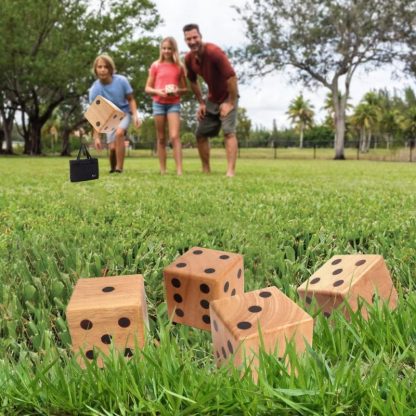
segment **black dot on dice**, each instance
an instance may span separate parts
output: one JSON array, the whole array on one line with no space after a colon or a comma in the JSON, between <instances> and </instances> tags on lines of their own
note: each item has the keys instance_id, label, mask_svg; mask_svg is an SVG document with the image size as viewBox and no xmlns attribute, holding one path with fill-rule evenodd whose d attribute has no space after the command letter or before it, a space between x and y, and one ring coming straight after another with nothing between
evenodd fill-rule
<instances>
[{"instance_id":1,"label":"black dot on dice","mask_svg":"<svg viewBox=\"0 0 416 416\"><path fill-rule=\"evenodd\" d=\"M225 360L227 357L226 351L225 350L223 346L222 349L222 353Z\"/></svg>"},{"instance_id":2,"label":"black dot on dice","mask_svg":"<svg viewBox=\"0 0 416 416\"><path fill-rule=\"evenodd\" d=\"M93 323L89 320L85 319L86 320L82 320L80 324L81 328L85 330L89 330L93 327Z\"/></svg>"},{"instance_id":3,"label":"black dot on dice","mask_svg":"<svg viewBox=\"0 0 416 416\"><path fill-rule=\"evenodd\" d=\"M305 300L307 304L311 304L312 302L312 298L307 296L305 299Z\"/></svg>"},{"instance_id":4,"label":"black dot on dice","mask_svg":"<svg viewBox=\"0 0 416 416\"><path fill-rule=\"evenodd\" d=\"M218 325L216 321L214 319L213 323L215 331L218 332Z\"/></svg>"},{"instance_id":5,"label":"black dot on dice","mask_svg":"<svg viewBox=\"0 0 416 416\"><path fill-rule=\"evenodd\" d=\"M85 354L88 359L92 360L94 358L94 354L93 350L87 350Z\"/></svg>"},{"instance_id":6,"label":"black dot on dice","mask_svg":"<svg viewBox=\"0 0 416 416\"><path fill-rule=\"evenodd\" d=\"M226 293L228 291L229 287L229 282L227 281L224 286L224 292Z\"/></svg>"},{"instance_id":7,"label":"black dot on dice","mask_svg":"<svg viewBox=\"0 0 416 416\"><path fill-rule=\"evenodd\" d=\"M180 263L179 263L175 266L178 268L182 268L186 267L187 264L182 262Z\"/></svg>"},{"instance_id":8,"label":"black dot on dice","mask_svg":"<svg viewBox=\"0 0 416 416\"><path fill-rule=\"evenodd\" d=\"M108 293L114 291L115 289L114 287L108 286L109 287L104 287L102 290L103 292Z\"/></svg>"},{"instance_id":9,"label":"black dot on dice","mask_svg":"<svg viewBox=\"0 0 416 416\"><path fill-rule=\"evenodd\" d=\"M179 279L175 278L173 278L171 282L172 284L175 288L179 288L181 285L181 283Z\"/></svg>"},{"instance_id":10,"label":"black dot on dice","mask_svg":"<svg viewBox=\"0 0 416 416\"><path fill-rule=\"evenodd\" d=\"M114 114L113 117L113 119L116 119L117 118L117 114Z\"/></svg>"},{"instance_id":11,"label":"black dot on dice","mask_svg":"<svg viewBox=\"0 0 416 416\"><path fill-rule=\"evenodd\" d=\"M259 296L263 298L267 298L272 296L271 292L265 291L261 292L260 292Z\"/></svg>"},{"instance_id":12,"label":"black dot on dice","mask_svg":"<svg viewBox=\"0 0 416 416\"><path fill-rule=\"evenodd\" d=\"M204 252L201 250L195 250L194 249L193 254L198 255L202 254Z\"/></svg>"},{"instance_id":13,"label":"black dot on dice","mask_svg":"<svg viewBox=\"0 0 416 416\"><path fill-rule=\"evenodd\" d=\"M333 286L336 287L337 287L343 284L344 282L344 280L339 280L335 282L334 282Z\"/></svg>"},{"instance_id":14,"label":"black dot on dice","mask_svg":"<svg viewBox=\"0 0 416 416\"><path fill-rule=\"evenodd\" d=\"M225 260L229 259L230 256L228 255L220 255L219 258L223 260Z\"/></svg>"},{"instance_id":15,"label":"black dot on dice","mask_svg":"<svg viewBox=\"0 0 416 416\"><path fill-rule=\"evenodd\" d=\"M200 301L200 303L201 307L205 309L209 309L209 301L204 299Z\"/></svg>"},{"instance_id":16,"label":"black dot on dice","mask_svg":"<svg viewBox=\"0 0 416 416\"><path fill-rule=\"evenodd\" d=\"M205 324L210 324L210 316L208 315L204 315L203 314L202 319Z\"/></svg>"},{"instance_id":17,"label":"black dot on dice","mask_svg":"<svg viewBox=\"0 0 416 416\"><path fill-rule=\"evenodd\" d=\"M209 293L210 291L210 289L208 285L206 284L201 284L200 287L200 291L204 293Z\"/></svg>"},{"instance_id":18,"label":"black dot on dice","mask_svg":"<svg viewBox=\"0 0 416 416\"><path fill-rule=\"evenodd\" d=\"M310 281L310 284L315 284L319 282L320 280L320 278L318 277L315 278Z\"/></svg>"},{"instance_id":19,"label":"black dot on dice","mask_svg":"<svg viewBox=\"0 0 416 416\"><path fill-rule=\"evenodd\" d=\"M231 293L231 296L235 296L236 294L236 289L233 289Z\"/></svg>"},{"instance_id":20,"label":"black dot on dice","mask_svg":"<svg viewBox=\"0 0 416 416\"><path fill-rule=\"evenodd\" d=\"M327 318L329 318L331 314L328 312L324 312L324 316Z\"/></svg>"},{"instance_id":21,"label":"black dot on dice","mask_svg":"<svg viewBox=\"0 0 416 416\"><path fill-rule=\"evenodd\" d=\"M358 261L354 264L357 266L360 266L366 263L366 260L363 259Z\"/></svg>"},{"instance_id":22,"label":"black dot on dice","mask_svg":"<svg viewBox=\"0 0 416 416\"><path fill-rule=\"evenodd\" d=\"M96 105L100 105L100 100L96 100Z\"/></svg>"},{"instance_id":23,"label":"black dot on dice","mask_svg":"<svg viewBox=\"0 0 416 416\"><path fill-rule=\"evenodd\" d=\"M227 345L228 348L231 354L233 354L234 350L233 352L233 347L231 342L228 340Z\"/></svg>"},{"instance_id":24,"label":"black dot on dice","mask_svg":"<svg viewBox=\"0 0 416 416\"><path fill-rule=\"evenodd\" d=\"M131 322L130 323L130 319L126 317L123 317L118 320L118 322L119 326L123 328L125 328L129 327Z\"/></svg>"},{"instance_id":25,"label":"black dot on dice","mask_svg":"<svg viewBox=\"0 0 416 416\"><path fill-rule=\"evenodd\" d=\"M102 124L98 121L96 123L97 128L98 127Z\"/></svg>"},{"instance_id":26,"label":"black dot on dice","mask_svg":"<svg viewBox=\"0 0 416 416\"><path fill-rule=\"evenodd\" d=\"M342 260L340 259L336 259L330 264L335 265L339 264Z\"/></svg>"},{"instance_id":27,"label":"black dot on dice","mask_svg":"<svg viewBox=\"0 0 416 416\"><path fill-rule=\"evenodd\" d=\"M331 274L336 275L337 275L343 272L343 269L337 269Z\"/></svg>"},{"instance_id":28,"label":"black dot on dice","mask_svg":"<svg viewBox=\"0 0 416 416\"><path fill-rule=\"evenodd\" d=\"M133 356L133 352L131 348L125 348L124 352L124 356L127 357L131 357Z\"/></svg>"},{"instance_id":29,"label":"black dot on dice","mask_svg":"<svg viewBox=\"0 0 416 416\"><path fill-rule=\"evenodd\" d=\"M102 343L106 344L108 344L106 345L111 344L112 339L111 335L107 334L106 334L101 337L101 339Z\"/></svg>"},{"instance_id":30,"label":"black dot on dice","mask_svg":"<svg viewBox=\"0 0 416 416\"><path fill-rule=\"evenodd\" d=\"M253 325L249 322L245 321L242 321L237 324L237 326L238 328L244 330L250 329L252 326Z\"/></svg>"},{"instance_id":31,"label":"black dot on dice","mask_svg":"<svg viewBox=\"0 0 416 416\"><path fill-rule=\"evenodd\" d=\"M261 311L262 309L262 307L257 305L253 305L248 308L249 311L253 313L257 313Z\"/></svg>"},{"instance_id":32,"label":"black dot on dice","mask_svg":"<svg viewBox=\"0 0 416 416\"><path fill-rule=\"evenodd\" d=\"M242 271L240 268L237 273L237 278L240 279L242 275Z\"/></svg>"},{"instance_id":33,"label":"black dot on dice","mask_svg":"<svg viewBox=\"0 0 416 416\"><path fill-rule=\"evenodd\" d=\"M181 309L176 309L175 312L177 316L182 317L184 316L184 311Z\"/></svg>"},{"instance_id":34,"label":"black dot on dice","mask_svg":"<svg viewBox=\"0 0 416 416\"><path fill-rule=\"evenodd\" d=\"M208 268L204 270L205 273L210 274L215 273L215 269L213 268Z\"/></svg>"},{"instance_id":35,"label":"black dot on dice","mask_svg":"<svg viewBox=\"0 0 416 416\"><path fill-rule=\"evenodd\" d=\"M174 299L177 303L181 303L183 300L181 295L179 294L174 294Z\"/></svg>"}]
</instances>

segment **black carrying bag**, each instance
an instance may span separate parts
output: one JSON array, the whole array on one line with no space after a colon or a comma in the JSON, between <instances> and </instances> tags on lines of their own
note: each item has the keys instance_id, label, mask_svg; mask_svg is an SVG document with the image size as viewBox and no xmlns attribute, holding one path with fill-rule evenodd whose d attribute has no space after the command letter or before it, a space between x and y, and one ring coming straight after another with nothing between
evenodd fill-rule
<instances>
[{"instance_id":1,"label":"black carrying bag","mask_svg":"<svg viewBox=\"0 0 416 416\"><path fill-rule=\"evenodd\" d=\"M76 182L94 180L99 178L98 158L92 158L85 144L81 143L81 145L78 154L77 159L69 161L70 165L70 182ZM81 159L81 152L86 156L86 159Z\"/></svg>"}]
</instances>

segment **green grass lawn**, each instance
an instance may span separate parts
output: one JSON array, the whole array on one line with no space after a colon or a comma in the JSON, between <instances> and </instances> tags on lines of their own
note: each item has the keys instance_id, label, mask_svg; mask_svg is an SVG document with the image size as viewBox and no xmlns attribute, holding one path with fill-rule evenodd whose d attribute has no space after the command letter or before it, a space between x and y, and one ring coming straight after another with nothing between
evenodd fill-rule
<instances>
[{"instance_id":1,"label":"green grass lawn","mask_svg":"<svg viewBox=\"0 0 416 416\"><path fill-rule=\"evenodd\" d=\"M117 176L108 174L107 160L100 159L101 178L97 181L73 184L69 182L68 158L0 158L0 414L89 415L194 415L198 414L295 415L416 415L416 164L391 162L250 159L242 157L238 162L237 177L230 179L225 177L224 157L214 157L212 175L201 175L198 157L185 158L183 178L174 175L173 162L169 160L170 175L159 176L157 159L142 156L127 159L125 173ZM246 291L274 285L298 303L296 288L334 254L360 253L384 255L399 294L399 304L395 312L374 308L367 322L356 313L349 322L336 312L328 319L316 314L313 345L304 356L297 358L289 350L290 374L278 359L264 354L258 383L254 384L249 373L243 376L229 368L216 369L208 333L168 322L162 282L162 269L191 246L200 246L244 254ZM65 310L77 278L101 276L105 270L107 275L144 274L150 319L149 344L128 363L116 355L110 358L104 371L93 365L81 371L71 354Z\"/></svg>"}]
</instances>

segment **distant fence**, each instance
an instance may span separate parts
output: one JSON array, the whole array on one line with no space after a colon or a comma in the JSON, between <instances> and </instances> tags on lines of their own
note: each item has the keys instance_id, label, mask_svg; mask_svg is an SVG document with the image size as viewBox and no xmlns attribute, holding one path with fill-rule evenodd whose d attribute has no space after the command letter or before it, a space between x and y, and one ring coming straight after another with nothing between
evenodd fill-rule
<instances>
[{"instance_id":1,"label":"distant fence","mask_svg":"<svg viewBox=\"0 0 416 416\"><path fill-rule=\"evenodd\" d=\"M250 143L248 143L249 147L245 147L243 143L239 143L238 157L242 159L246 158L255 159L286 159L311 160L315 159L328 160L334 159L335 153L334 148L324 144L305 142L303 147L299 148L298 144L294 142L288 142L286 143L277 143L267 146L250 147ZM367 152L362 152L356 142L346 142L344 149L344 155L346 159L351 160L395 161L400 162L416 162L416 151L414 141L408 141L406 144L400 143L393 144L389 147L383 146L372 147ZM155 143L142 143L129 152L129 156L148 156L157 157ZM225 157L224 147L222 143L216 143L211 149L212 158L221 158ZM189 148L184 147L184 157L199 157L195 145ZM171 152L171 147L167 146L168 154Z\"/></svg>"}]
</instances>

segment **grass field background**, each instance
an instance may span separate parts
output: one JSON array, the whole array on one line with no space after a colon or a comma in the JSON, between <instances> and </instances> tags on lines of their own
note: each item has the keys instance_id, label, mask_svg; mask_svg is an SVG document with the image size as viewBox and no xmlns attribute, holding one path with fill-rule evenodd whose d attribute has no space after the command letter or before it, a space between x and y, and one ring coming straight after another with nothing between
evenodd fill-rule
<instances>
[{"instance_id":1,"label":"grass field background","mask_svg":"<svg viewBox=\"0 0 416 416\"><path fill-rule=\"evenodd\" d=\"M236 178L225 178L225 159L219 156L213 158L213 172L209 176L200 174L200 161L192 156L184 160L185 176L159 175L157 159L143 156L127 158L125 173L116 176L108 174L107 161L100 158L101 178L97 181L73 184L69 182L68 158L0 158L0 410L3 414L88 415L156 414L161 415L229 414L266 415L416 415L416 165L408 163L349 161L239 159ZM300 359L288 352L292 370L289 375L279 359L264 355L258 384L253 383L249 373L243 377L227 368L217 369L212 355L209 334L180 325L172 326L167 317L162 281L162 269L193 245L241 253L244 257L246 291L274 285L298 303L296 287L333 255L359 252L384 255L399 294L399 306L394 312L375 307L368 322L355 315L349 323L337 312L328 320L316 314L313 347ZM81 371L71 354L65 309L77 278L98 276L106 275L144 274L150 318L149 342L140 358L138 354L128 363L116 355L110 358L104 371L92 366ZM171 159L168 167L174 171Z\"/></svg>"}]
</instances>

